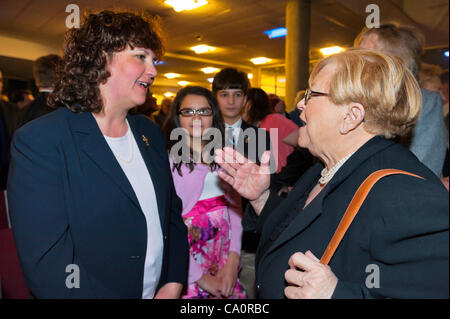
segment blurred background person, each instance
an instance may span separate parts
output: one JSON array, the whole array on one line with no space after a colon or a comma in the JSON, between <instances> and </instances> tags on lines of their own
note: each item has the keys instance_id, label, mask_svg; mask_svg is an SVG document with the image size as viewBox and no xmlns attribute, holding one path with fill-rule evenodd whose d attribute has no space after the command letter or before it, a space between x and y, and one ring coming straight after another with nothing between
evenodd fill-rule
<instances>
[{"instance_id":1,"label":"blurred background person","mask_svg":"<svg viewBox=\"0 0 450 319\"><path fill-rule=\"evenodd\" d=\"M0 190L6 189L7 178L9 169L9 160L10 154L9 150L12 137L14 130L15 125L19 111L18 107L14 104L9 102L7 97L3 95L4 81L3 74L0 69Z\"/></svg>"},{"instance_id":2,"label":"blurred background person","mask_svg":"<svg viewBox=\"0 0 450 319\"><path fill-rule=\"evenodd\" d=\"M447 125L447 130L449 130L449 71L447 70L442 73L440 78L441 80L442 86L441 97L443 104L443 113L445 121L446 127Z\"/></svg>"},{"instance_id":3,"label":"blurred background person","mask_svg":"<svg viewBox=\"0 0 450 319\"><path fill-rule=\"evenodd\" d=\"M0 98L0 191L6 189L6 184L8 169L9 155L9 146L7 133L4 115L3 110L3 102ZM0 70L0 95L2 94L3 82L3 78Z\"/></svg>"},{"instance_id":4,"label":"blurred background person","mask_svg":"<svg viewBox=\"0 0 450 319\"><path fill-rule=\"evenodd\" d=\"M317 162L316 158L310 154L308 150L297 145L292 153L286 158L286 164L279 173L274 182L278 184L275 189L279 188L279 195L286 196L291 190L301 176L312 166ZM289 117L298 127L302 127L304 124L300 118L301 111L296 106L304 97L306 90L301 90L297 92L294 102L294 110L289 113Z\"/></svg>"},{"instance_id":5,"label":"blurred background person","mask_svg":"<svg viewBox=\"0 0 450 319\"><path fill-rule=\"evenodd\" d=\"M446 152L446 131L444 121L442 116L443 110L440 94L421 88L422 100L422 110L418 120L412 132L409 136L402 137L402 143L406 146L416 155L418 159L434 172L439 178L441 175ZM400 58L411 72L418 79L421 62L420 60L423 49L424 40L422 36L418 31L411 28L392 24L384 24L377 28L364 28L355 39L354 43L354 47L358 48L384 51Z\"/></svg>"},{"instance_id":6,"label":"blurred background person","mask_svg":"<svg viewBox=\"0 0 450 319\"><path fill-rule=\"evenodd\" d=\"M273 111L273 112L281 114L286 117L289 117L286 111L286 105L283 100L281 100L276 94L270 93L272 94L268 94L269 99L271 107Z\"/></svg>"},{"instance_id":7,"label":"blurred background person","mask_svg":"<svg viewBox=\"0 0 450 319\"><path fill-rule=\"evenodd\" d=\"M272 148L273 146L272 154L277 162L277 166L276 173L279 173L286 164L286 159L294 150L294 148L298 146L298 126L279 112L275 112L273 108L273 103L271 103L268 96L265 91L259 88L251 88L248 90L245 108L245 116L244 120L251 125L267 130L269 132ZM278 101L276 105L281 104Z\"/></svg>"},{"instance_id":8,"label":"blurred background person","mask_svg":"<svg viewBox=\"0 0 450 319\"><path fill-rule=\"evenodd\" d=\"M420 71L419 72L418 79L420 87L428 90L438 92L441 96L442 100L442 94L441 94L443 87L440 77L443 72L442 68L440 66L423 63L421 63Z\"/></svg>"},{"instance_id":9,"label":"blurred background person","mask_svg":"<svg viewBox=\"0 0 450 319\"><path fill-rule=\"evenodd\" d=\"M438 93L441 98L443 106L443 113L444 121L446 128L446 155L443 166L442 171L442 180L447 189L449 189L449 178L448 180L449 172L449 162L448 164L449 156L449 139L448 110L449 112L448 103L448 70L447 73L447 80L445 79L445 75L441 67L434 65L422 63L421 68L419 74L419 84L421 88ZM446 87L444 87L444 82L447 81Z\"/></svg>"},{"instance_id":10,"label":"blurred background person","mask_svg":"<svg viewBox=\"0 0 450 319\"><path fill-rule=\"evenodd\" d=\"M27 108L31 105L34 100L34 98L30 90L18 89L19 90L15 90L9 95L11 96L10 101L17 106L17 111L15 114L13 125L14 128L12 134L13 135L19 125L20 122Z\"/></svg>"},{"instance_id":11,"label":"blurred background person","mask_svg":"<svg viewBox=\"0 0 450 319\"><path fill-rule=\"evenodd\" d=\"M19 108L14 104L9 102L9 99L0 99L0 110L2 113L5 128L6 140L7 138L6 144L8 151L15 128L19 111ZM0 96L2 96L3 91L3 87L4 81L2 72L0 70ZM7 150L7 154L9 153Z\"/></svg>"},{"instance_id":12,"label":"blurred background person","mask_svg":"<svg viewBox=\"0 0 450 319\"><path fill-rule=\"evenodd\" d=\"M173 100L170 98L164 98L161 103L159 111L155 114L153 115L153 119L155 123L162 127L170 111L171 105Z\"/></svg>"},{"instance_id":13,"label":"blurred background person","mask_svg":"<svg viewBox=\"0 0 450 319\"><path fill-rule=\"evenodd\" d=\"M146 99L144 103L135 107L131 110L130 109L130 114L134 115L139 114L144 115L153 120L153 115L158 109L157 100L153 95L153 93L149 90L148 90L146 95Z\"/></svg>"},{"instance_id":14,"label":"blurred background person","mask_svg":"<svg viewBox=\"0 0 450 319\"><path fill-rule=\"evenodd\" d=\"M23 109L29 106L34 100L34 98L30 90L19 89L12 92L10 101L15 104L16 104L19 110L19 111L23 111Z\"/></svg>"},{"instance_id":15,"label":"blurred background person","mask_svg":"<svg viewBox=\"0 0 450 319\"><path fill-rule=\"evenodd\" d=\"M0 71L0 103L4 102L2 101L8 102L9 100L7 96L3 94L3 89L4 83L3 74L1 70Z\"/></svg>"},{"instance_id":16,"label":"blurred background person","mask_svg":"<svg viewBox=\"0 0 450 319\"><path fill-rule=\"evenodd\" d=\"M38 58L33 65L33 74L36 85L38 89L38 94L35 100L22 111L15 129L19 128L31 121L54 110L48 104L47 99L49 94L53 91L56 74L56 69L61 62L61 58L59 55L51 54Z\"/></svg>"},{"instance_id":17,"label":"blurred background person","mask_svg":"<svg viewBox=\"0 0 450 319\"><path fill-rule=\"evenodd\" d=\"M298 108L296 107L298 103L301 99L303 99L305 92L305 90L301 90L299 91L298 91L294 100L294 108L288 115L290 120L294 122L298 127L302 126L301 119L300 121L299 115L300 117L300 112Z\"/></svg>"},{"instance_id":18,"label":"blurred background person","mask_svg":"<svg viewBox=\"0 0 450 319\"><path fill-rule=\"evenodd\" d=\"M443 72L440 77L442 85L441 97L444 104L443 107L444 116L444 120L447 130L447 146L446 157L444 163L442 174L443 178L442 180L444 184L449 190L449 163L450 159L449 150L449 135L450 137L449 130L449 70Z\"/></svg>"}]
</instances>

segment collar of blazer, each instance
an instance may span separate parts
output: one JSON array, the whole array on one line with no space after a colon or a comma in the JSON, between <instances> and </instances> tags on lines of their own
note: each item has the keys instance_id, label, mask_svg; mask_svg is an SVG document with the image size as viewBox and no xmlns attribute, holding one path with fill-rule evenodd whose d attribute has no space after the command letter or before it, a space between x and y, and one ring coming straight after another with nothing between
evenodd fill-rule
<instances>
[{"instance_id":1,"label":"collar of blazer","mask_svg":"<svg viewBox=\"0 0 450 319\"><path fill-rule=\"evenodd\" d=\"M348 178L359 167L369 158L373 155L394 144L395 143L380 136L376 136L363 145L341 168L332 179L319 194L318 197L299 214L280 235L267 250L264 255L266 255L302 231L322 213L322 205L324 200L328 195ZM313 183L317 183L323 164L319 163L312 167L300 180L292 191L292 196L290 196L279 206L279 210L288 209L295 207L295 203L305 190ZM355 189L360 185L355 185Z\"/></svg>"},{"instance_id":2,"label":"collar of blazer","mask_svg":"<svg viewBox=\"0 0 450 319\"><path fill-rule=\"evenodd\" d=\"M68 110L71 130L75 133L74 136L78 140L79 146L82 150L106 175L110 176L117 185L134 204L137 208L141 210L138 200L131 185L126 176L108 145L95 120L90 112L78 113L73 113ZM166 206L165 200L166 194L169 190L169 177L161 166L168 165L163 161L165 160L160 153L166 154L165 151L156 149L152 143L153 134L150 126L155 125L150 120L140 121L140 117L127 115L127 119L143 159L146 165L153 183L156 195L161 225L163 225Z\"/></svg>"}]
</instances>

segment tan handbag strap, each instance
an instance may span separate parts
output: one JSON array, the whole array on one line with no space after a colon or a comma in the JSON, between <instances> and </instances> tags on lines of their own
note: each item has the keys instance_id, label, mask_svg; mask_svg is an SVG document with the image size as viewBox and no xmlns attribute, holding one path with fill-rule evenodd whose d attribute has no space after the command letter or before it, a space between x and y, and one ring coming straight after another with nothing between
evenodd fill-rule
<instances>
[{"instance_id":1,"label":"tan handbag strap","mask_svg":"<svg viewBox=\"0 0 450 319\"><path fill-rule=\"evenodd\" d=\"M353 197L344 215L339 224L337 229L327 247L320 261L323 264L327 265L330 261L346 232L370 191L377 181L386 176L396 174L403 174L412 176L423 179L422 177L405 171L394 169L382 169L371 174L360 186Z\"/></svg>"}]
</instances>

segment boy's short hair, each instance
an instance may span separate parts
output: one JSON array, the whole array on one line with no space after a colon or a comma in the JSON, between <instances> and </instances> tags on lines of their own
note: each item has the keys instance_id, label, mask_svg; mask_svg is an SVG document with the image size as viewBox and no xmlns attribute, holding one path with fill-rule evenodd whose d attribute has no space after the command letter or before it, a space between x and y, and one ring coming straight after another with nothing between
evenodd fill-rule
<instances>
[{"instance_id":1,"label":"boy's short hair","mask_svg":"<svg viewBox=\"0 0 450 319\"><path fill-rule=\"evenodd\" d=\"M246 95L250 85L247 74L234 68L225 68L215 75L212 85L212 90L215 96L219 90L232 89L241 89L244 93Z\"/></svg>"}]
</instances>

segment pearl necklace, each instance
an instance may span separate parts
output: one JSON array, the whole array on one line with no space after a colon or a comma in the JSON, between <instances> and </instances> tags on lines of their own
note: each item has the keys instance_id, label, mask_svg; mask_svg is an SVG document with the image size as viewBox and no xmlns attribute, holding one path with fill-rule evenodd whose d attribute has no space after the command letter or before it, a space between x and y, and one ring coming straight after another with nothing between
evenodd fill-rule
<instances>
[{"instance_id":1,"label":"pearl necklace","mask_svg":"<svg viewBox=\"0 0 450 319\"><path fill-rule=\"evenodd\" d=\"M352 152L340 160L329 170L326 169L326 166L321 172L321 177L319 180L319 184L322 185L323 185L329 182L335 174L341 167L355 152Z\"/></svg>"},{"instance_id":2,"label":"pearl necklace","mask_svg":"<svg viewBox=\"0 0 450 319\"><path fill-rule=\"evenodd\" d=\"M128 129L126 134L128 135L129 148L130 158L128 159L124 159L120 157L116 154L112 148L111 149L111 150L116 158L116 159L125 163L128 164L132 162L134 158L134 151L132 138L131 134L132 134L128 121L126 119L126 122Z\"/></svg>"}]
</instances>

